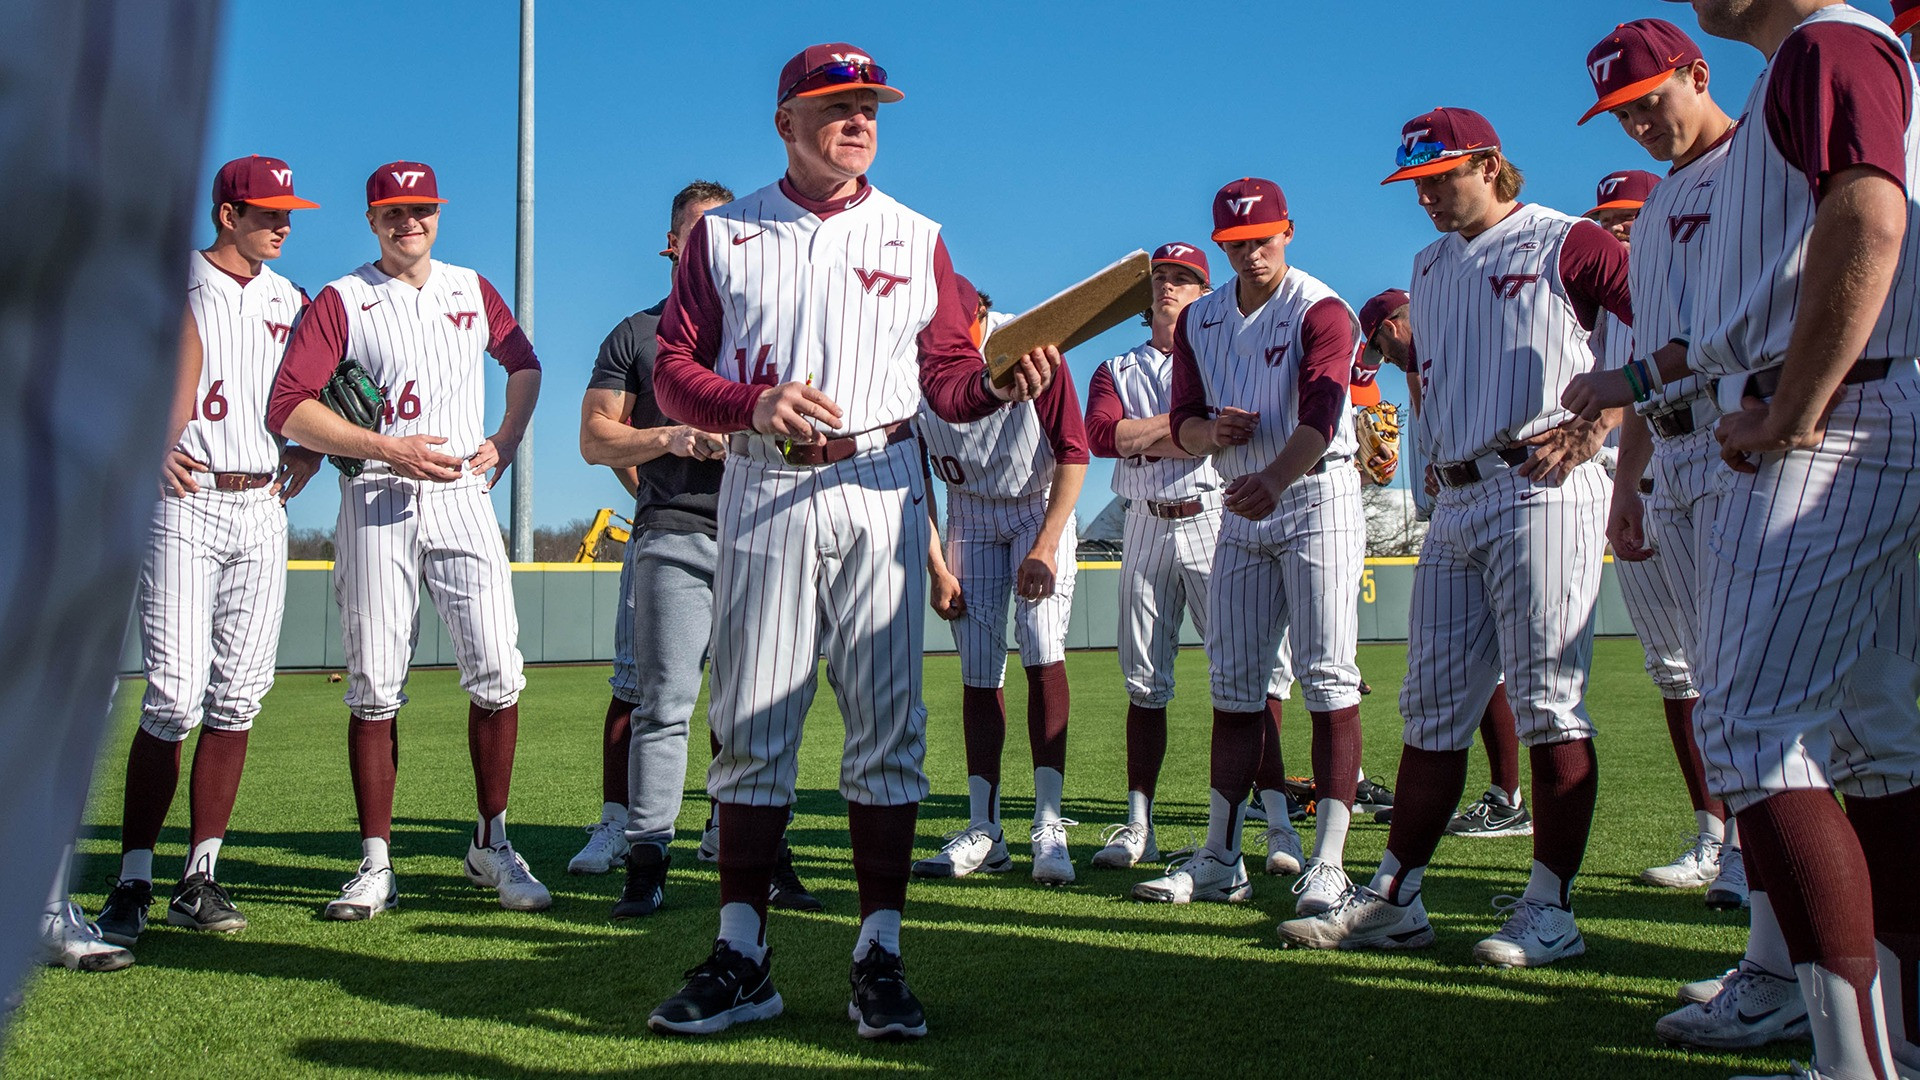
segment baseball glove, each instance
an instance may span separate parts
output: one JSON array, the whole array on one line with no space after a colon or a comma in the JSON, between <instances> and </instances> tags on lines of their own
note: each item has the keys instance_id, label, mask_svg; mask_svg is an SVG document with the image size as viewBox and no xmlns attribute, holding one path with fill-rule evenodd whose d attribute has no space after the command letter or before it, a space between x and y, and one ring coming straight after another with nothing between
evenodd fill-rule
<instances>
[{"instance_id":1,"label":"baseball glove","mask_svg":"<svg viewBox=\"0 0 1920 1080\"><path fill-rule=\"evenodd\" d=\"M1364 478L1372 483L1383 486L1389 483L1396 472L1399 460L1400 429L1396 405L1382 401L1356 410L1355 432L1359 446L1356 464Z\"/></svg>"},{"instance_id":2,"label":"baseball glove","mask_svg":"<svg viewBox=\"0 0 1920 1080\"><path fill-rule=\"evenodd\" d=\"M350 358L342 361L319 393L319 400L332 411L362 429L373 430L379 425L385 408L385 398L379 387L358 361ZM358 476L364 469L364 460L329 455L329 460L348 478Z\"/></svg>"}]
</instances>

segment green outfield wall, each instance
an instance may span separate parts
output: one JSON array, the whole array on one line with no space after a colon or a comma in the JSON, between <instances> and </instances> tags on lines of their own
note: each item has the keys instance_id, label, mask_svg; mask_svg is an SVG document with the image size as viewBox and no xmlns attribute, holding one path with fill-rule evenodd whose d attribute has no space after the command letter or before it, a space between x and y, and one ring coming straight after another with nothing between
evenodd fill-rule
<instances>
[{"instance_id":1,"label":"green outfield wall","mask_svg":"<svg viewBox=\"0 0 1920 1080\"><path fill-rule=\"evenodd\" d=\"M613 653L613 621L618 605L618 564L515 564L512 572L520 622L520 647L528 663L592 663L609 661ZM317 562L290 562L288 595L277 663L283 669L343 668L339 613L333 595L330 564ZM1414 558L1368 560L1359 597L1359 638L1364 642L1400 642L1406 639ZM1118 562L1082 562L1079 571L1067 641L1070 649L1115 648L1121 622ZM456 659L445 628L423 591L416 665L452 665ZM1605 570L1596 630L1603 635L1633 634L1610 561ZM947 626L929 613L924 645L927 652L952 652L955 646ZM122 671L135 675L142 669L137 628L130 632L123 652ZM1201 641L1189 621L1183 629L1182 642L1197 645Z\"/></svg>"}]
</instances>

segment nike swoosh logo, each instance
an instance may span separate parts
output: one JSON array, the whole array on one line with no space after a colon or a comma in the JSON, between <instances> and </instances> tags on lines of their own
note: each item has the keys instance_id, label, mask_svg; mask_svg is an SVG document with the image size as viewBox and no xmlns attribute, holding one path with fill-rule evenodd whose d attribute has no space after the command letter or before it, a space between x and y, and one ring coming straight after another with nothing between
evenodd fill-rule
<instances>
[{"instance_id":1,"label":"nike swoosh logo","mask_svg":"<svg viewBox=\"0 0 1920 1080\"><path fill-rule=\"evenodd\" d=\"M731 243L736 246L756 238L764 234L765 230L763 229L752 234L733 237Z\"/></svg>"},{"instance_id":2,"label":"nike swoosh logo","mask_svg":"<svg viewBox=\"0 0 1920 1080\"><path fill-rule=\"evenodd\" d=\"M924 501L925 495L924 492L911 498L914 505L921 505Z\"/></svg>"},{"instance_id":3,"label":"nike swoosh logo","mask_svg":"<svg viewBox=\"0 0 1920 1080\"><path fill-rule=\"evenodd\" d=\"M1225 320L1221 319L1216 319L1211 322L1203 321L1201 325L1203 329L1206 328L1210 328L1219 324Z\"/></svg>"},{"instance_id":4,"label":"nike swoosh logo","mask_svg":"<svg viewBox=\"0 0 1920 1080\"><path fill-rule=\"evenodd\" d=\"M1541 945L1548 949L1553 949L1565 941L1568 935L1564 934L1550 939L1541 938Z\"/></svg>"},{"instance_id":5,"label":"nike swoosh logo","mask_svg":"<svg viewBox=\"0 0 1920 1080\"><path fill-rule=\"evenodd\" d=\"M1666 62L1669 64L1676 64L1684 54L1675 54L1675 55L1668 57Z\"/></svg>"},{"instance_id":6,"label":"nike swoosh logo","mask_svg":"<svg viewBox=\"0 0 1920 1080\"><path fill-rule=\"evenodd\" d=\"M1782 1011L1783 1006L1776 1006L1775 1008L1756 1014L1749 1014L1743 1009L1737 1011L1737 1016L1741 1023L1748 1025L1755 1025L1777 1014Z\"/></svg>"},{"instance_id":7,"label":"nike swoosh logo","mask_svg":"<svg viewBox=\"0 0 1920 1080\"><path fill-rule=\"evenodd\" d=\"M380 299L369 303L361 303L360 307L363 312L368 310L384 302L384 299Z\"/></svg>"},{"instance_id":8,"label":"nike swoosh logo","mask_svg":"<svg viewBox=\"0 0 1920 1080\"><path fill-rule=\"evenodd\" d=\"M1427 264L1421 269L1421 275L1425 276L1440 259L1441 255L1436 255L1433 259L1429 260Z\"/></svg>"},{"instance_id":9,"label":"nike swoosh logo","mask_svg":"<svg viewBox=\"0 0 1920 1080\"><path fill-rule=\"evenodd\" d=\"M1478 142L1466 144L1463 148L1465 150L1473 150L1478 148L1483 144Z\"/></svg>"}]
</instances>

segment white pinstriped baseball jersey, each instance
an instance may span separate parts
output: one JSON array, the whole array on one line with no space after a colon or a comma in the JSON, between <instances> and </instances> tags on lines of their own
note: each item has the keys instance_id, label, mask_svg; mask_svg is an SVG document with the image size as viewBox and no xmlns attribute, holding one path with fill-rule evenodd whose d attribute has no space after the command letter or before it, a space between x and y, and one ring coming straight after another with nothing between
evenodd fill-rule
<instances>
[{"instance_id":1,"label":"white pinstriped baseball jersey","mask_svg":"<svg viewBox=\"0 0 1920 1080\"><path fill-rule=\"evenodd\" d=\"M1419 253L1414 260L1410 314L1422 381L1423 407L1419 429L1431 461L1440 464L1468 461L1545 432L1570 418L1559 399L1571 378L1596 366L1588 329L1582 327L1562 275L1562 251L1569 233L1576 228L1601 229L1595 224L1534 204L1521 204L1507 218L1470 240L1449 232Z\"/></svg>"},{"instance_id":2,"label":"white pinstriped baseball jersey","mask_svg":"<svg viewBox=\"0 0 1920 1080\"><path fill-rule=\"evenodd\" d=\"M866 187L855 205L823 219L792 201L776 182L706 214L703 220L708 265L725 317L715 371L728 381L765 385L809 381L841 407L843 422L832 435L860 432L913 418L922 403L915 339L932 319L939 301L933 263L940 226L874 188Z\"/></svg>"},{"instance_id":3,"label":"white pinstriped baseball jersey","mask_svg":"<svg viewBox=\"0 0 1920 1080\"><path fill-rule=\"evenodd\" d=\"M1713 218L1709 205L1720 169L1726 163L1731 134L1686 167L1675 170L1652 190L1636 222L1630 254L1629 275L1637 333L1635 355L1650 360L1652 353L1674 340L1690 341L1693 303ZM1696 374L1667 382L1646 402L1635 407L1642 413L1665 410L1696 397L1709 398L1707 380ZM1701 424L1712 420L1712 414L1695 416Z\"/></svg>"},{"instance_id":4,"label":"white pinstriped baseball jersey","mask_svg":"<svg viewBox=\"0 0 1920 1080\"><path fill-rule=\"evenodd\" d=\"M1306 349L1300 336L1309 310L1326 299L1343 302L1330 287L1295 267L1289 267L1276 293L1260 309L1243 317L1237 303L1237 277L1191 303L1183 314L1186 337L1204 386L1207 405L1215 409L1232 406L1261 414L1253 438L1246 445L1224 448L1212 457L1220 474L1230 479L1258 471L1272 462L1299 425L1299 366ZM1357 449L1349 400L1342 400L1327 451L1329 457L1351 457ZM1359 323L1349 308L1355 354L1360 346Z\"/></svg>"},{"instance_id":5,"label":"white pinstriped baseball jersey","mask_svg":"<svg viewBox=\"0 0 1920 1080\"><path fill-rule=\"evenodd\" d=\"M278 468L282 444L265 426L267 403L287 342L307 297L292 282L263 265L258 276L244 286L196 252L189 256L187 306L194 319L203 350L203 363L192 415L175 448L216 472L269 473Z\"/></svg>"},{"instance_id":6,"label":"white pinstriped baseball jersey","mask_svg":"<svg viewBox=\"0 0 1920 1080\"><path fill-rule=\"evenodd\" d=\"M1084 429L1071 379L1056 379L1041 399L1000 409L979 420L954 425L939 418L929 403L922 403L914 425L925 445L932 472L947 484L949 491L989 499L1020 499L1048 492L1056 463L1056 439L1072 456L1071 464L1085 463ZM989 311L988 333L1013 317ZM1042 410L1050 410L1061 431L1051 432Z\"/></svg>"},{"instance_id":7,"label":"white pinstriped baseball jersey","mask_svg":"<svg viewBox=\"0 0 1920 1080\"><path fill-rule=\"evenodd\" d=\"M1112 474L1111 489L1122 498L1158 501L1181 501L1224 489L1225 483L1210 458L1158 458L1136 455L1117 459ZM1092 378L1098 383L1103 377L1119 401L1126 419L1138 419L1167 414L1171 407L1171 357L1149 343L1144 343L1103 363Z\"/></svg>"},{"instance_id":8,"label":"white pinstriped baseball jersey","mask_svg":"<svg viewBox=\"0 0 1920 1080\"><path fill-rule=\"evenodd\" d=\"M1710 376L1768 369L1783 363L1794 327L1816 199L1805 175L1782 155L1764 122L1768 91L1779 58L1777 53L1749 93L1741 125L1734 135L1712 191L1709 211L1713 225L1701 265L1701 288L1695 301L1690 365ZM1916 317L1914 297L1920 294L1920 215L1909 214L1893 287L1861 355L1865 360L1920 356L1920 317ZM1892 41L1899 56L1905 49L1881 21L1843 4L1819 9L1800 24L1800 29L1830 22L1854 25ZM1920 176L1920 126L1908 124L1904 142L1908 185ZM1737 408L1742 380L1728 379L1721 383L1721 408ZM1920 99L1912 68L1902 64L1911 90Z\"/></svg>"}]
</instances>

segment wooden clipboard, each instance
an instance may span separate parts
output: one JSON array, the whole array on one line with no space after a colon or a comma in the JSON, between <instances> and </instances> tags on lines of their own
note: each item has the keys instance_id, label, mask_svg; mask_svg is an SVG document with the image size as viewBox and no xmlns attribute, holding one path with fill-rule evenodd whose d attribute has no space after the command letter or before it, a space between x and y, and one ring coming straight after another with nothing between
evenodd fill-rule
<instances>
[{"instance_id":1,"label":"wooden clipboard","mask_svg":"<svg viewBox=\"0 0 1920 1080\"><path fill-rule=\"evenodd\" d=\"M1151 303L1150 260L1146 251L1138 249L1090 277L1066 289L996 329L981 347L991 378L996 385L1007 385L1014 367L1030 350L1051 345L1065 351L1147 311Z\"/></svg>"}]
</instances>

